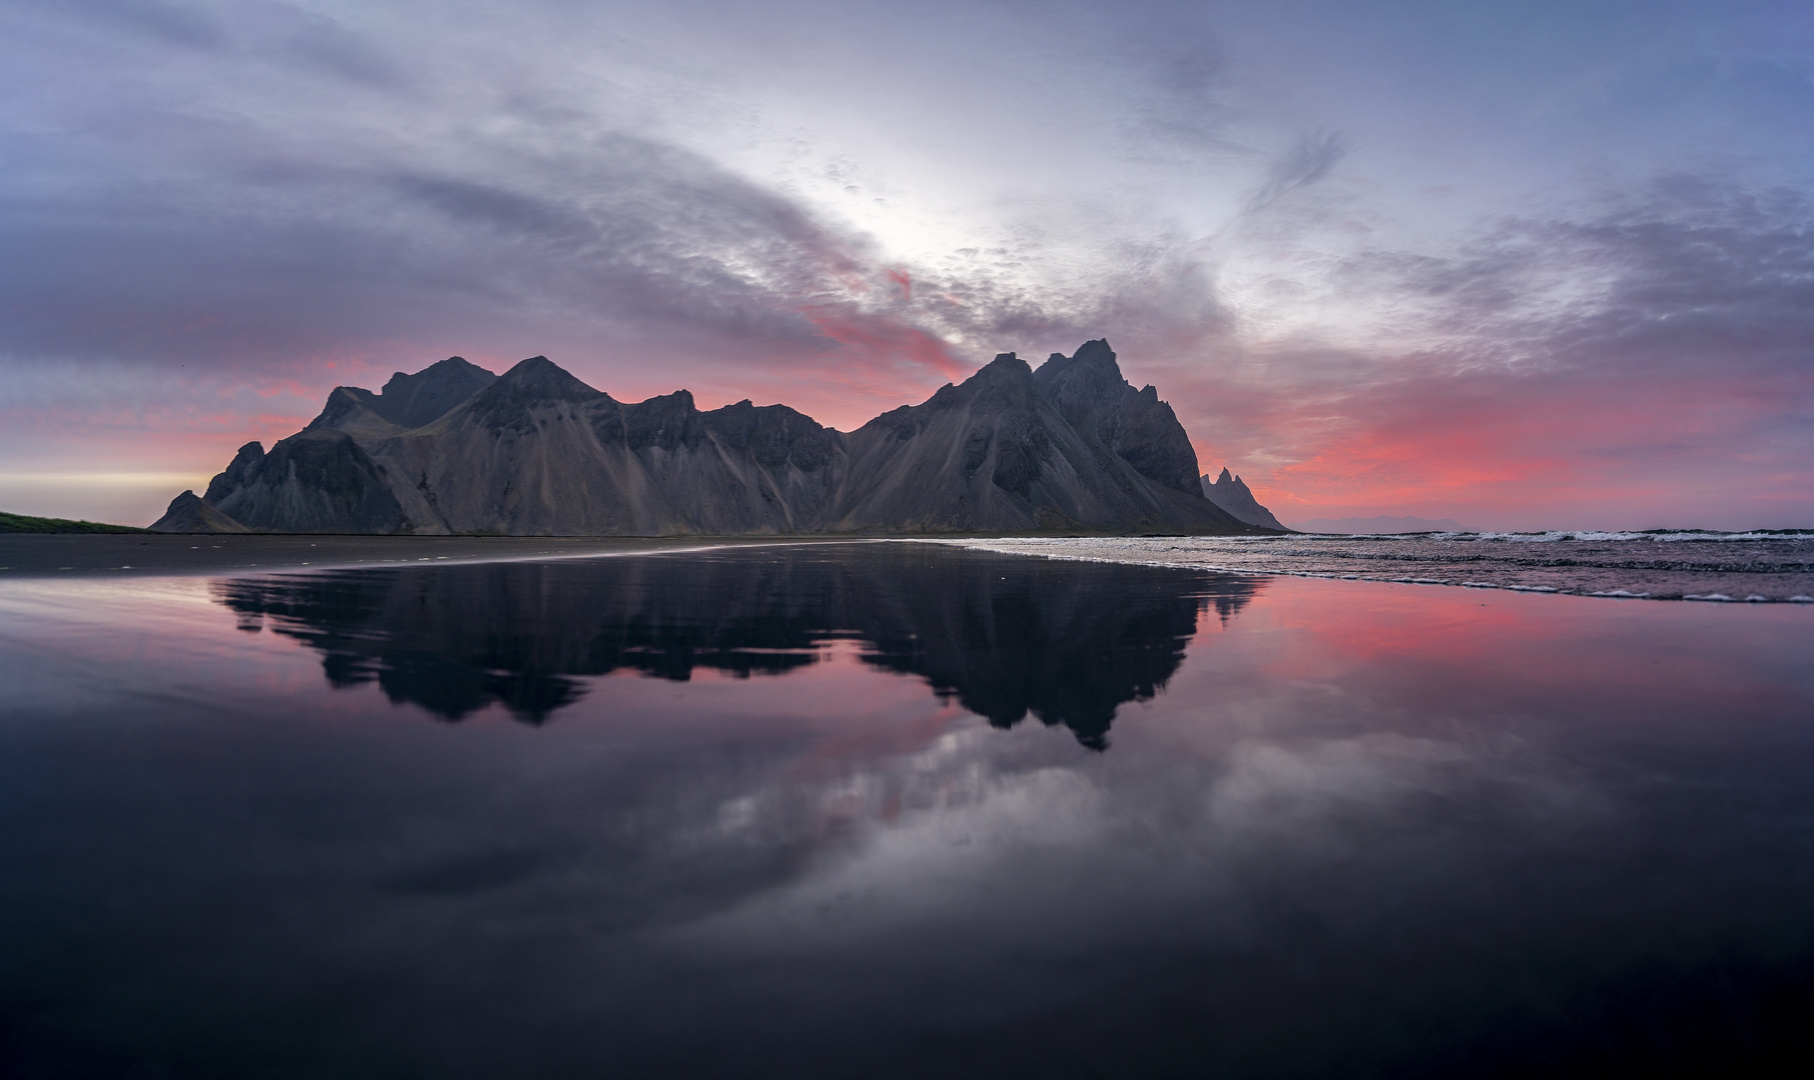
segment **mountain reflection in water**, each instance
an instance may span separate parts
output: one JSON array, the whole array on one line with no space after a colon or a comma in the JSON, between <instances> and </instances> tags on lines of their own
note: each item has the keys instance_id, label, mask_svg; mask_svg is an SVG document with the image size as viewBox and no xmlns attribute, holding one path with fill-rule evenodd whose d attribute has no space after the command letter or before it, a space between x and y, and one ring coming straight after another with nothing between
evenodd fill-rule
<instances>
[{"instance_id":1,"label":"mountain reflection in water","mask_svg":"<svg viewBox=\"0 0 1814 1080\"><path fill-rule=\"evenodd\" d=\"M732 548L708 553L351 571L219 581L214 598L238 614L245 630L268 626L319 651L327 679L338 688L377 683L393 702L410 702L456 722L496 701L518 720L538 725L588 692L584 678L625 671L684 682L700 666L737 676L782 675L816 663L832 640L860 641L868 665L925 679L934 692L1006 729L1031 713L1047 726L1067 726L1083 746L1102 750L1119 705L1151 699L1177 669L1200 617L1213 610L1224 622L1264 588L1264 579L1207 572L993 557L932 545L853 544Z\"/></svg>"}]
</instances>

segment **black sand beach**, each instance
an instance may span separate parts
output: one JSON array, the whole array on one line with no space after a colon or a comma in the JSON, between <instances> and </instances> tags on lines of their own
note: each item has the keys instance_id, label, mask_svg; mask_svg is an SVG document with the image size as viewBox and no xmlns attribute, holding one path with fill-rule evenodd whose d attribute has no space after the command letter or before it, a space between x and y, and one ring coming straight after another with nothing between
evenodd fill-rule
<instances>
[{"instance_id":1,"label":"black sand beach","mask_svg":"<svg viewBox=\"0 0 1814 1080\"><path fill-rule=\"evenodd\" d=\"M805 542L798 539L581 537L360 536L356 535L0 534L0 578L105 574L176 575L256 572L307 567L313 569L443 561L473 562L668 551L735 545Z\"/></svg>"}]
</instances>

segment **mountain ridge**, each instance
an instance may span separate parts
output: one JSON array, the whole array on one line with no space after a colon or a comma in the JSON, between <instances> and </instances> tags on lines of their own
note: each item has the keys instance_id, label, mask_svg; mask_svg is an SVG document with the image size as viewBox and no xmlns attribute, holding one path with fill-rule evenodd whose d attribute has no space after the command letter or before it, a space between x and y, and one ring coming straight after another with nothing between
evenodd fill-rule
<instances>
[{"instance_id":1,"label":"mountain ridge","mask_svg":"<svg viewBox=\"0 0 1814 1080\"><path fill-rule=\"evenodd\" d=\"M543 356L529 357L498 376L454 356L412 375L397 372L378 395L356 387L336 387L314 421L269 449L248 442L199 498L186 492L152 528L161 531L209 531L227 522L251 531L535 535L709 535L1055 531L1234 533L1254 530L1200 494L1194 452L1174 413L1151 386L1136 390L1123 377L1106 339L1085 343L1071 358L1055 353L1036 371L1012 353L1001 354L961 384L947 384L922 403L890 410L846 435L784 405L756 406L748 400L702 412L686 389L628 404L588 385Z\"/></svg>"}]
</instances>

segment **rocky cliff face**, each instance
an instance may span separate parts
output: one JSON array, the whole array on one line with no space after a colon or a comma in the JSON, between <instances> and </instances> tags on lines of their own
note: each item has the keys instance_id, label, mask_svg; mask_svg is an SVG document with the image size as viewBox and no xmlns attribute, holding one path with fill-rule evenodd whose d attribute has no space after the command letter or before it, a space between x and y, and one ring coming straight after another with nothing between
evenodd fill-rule
<instances>
[{"instance_id":1,"label":"rocky cliff face","mask_svg":"<svg viewBox=\"0 0 1814 1080\"><path fill-rule=\"evenodd\" d=\"M959 386L947 385L926 402L886 413L846 437L783 405L756 407L748 400L707 413L684 390L638 403L620 403L539 356L523 361L499 378L455 357L412 375L396 374L378 395L359 388L338 387L312 424L270 449L248 443L198 501L226 521L254 531L368 533L631 535L1069 530L1225 534L1248 529L1197 491L1195 455L1175 415L1150 386L1137 391L1124 380L1106 342L1097 341L1068 357L1055 354L1037 371L1006 353ZM196 532L215 520L174 504L155 529Z\"/></svg>"},{"instance_id":2,"label":"rocky cliff face","mask_svg":"<svg viewBox=\"0 0 1814 1080\"><path fill-rule=\"evenodd\" d=\"M1206 498L1244 523L1264 528L1285 531L1286 529L1267 508L1257 502L1251 491L1239 476L1232 476L1226 466L1213 483L1206 473L1200 477L1201 488Z\"/></svg>"}]
</instances>

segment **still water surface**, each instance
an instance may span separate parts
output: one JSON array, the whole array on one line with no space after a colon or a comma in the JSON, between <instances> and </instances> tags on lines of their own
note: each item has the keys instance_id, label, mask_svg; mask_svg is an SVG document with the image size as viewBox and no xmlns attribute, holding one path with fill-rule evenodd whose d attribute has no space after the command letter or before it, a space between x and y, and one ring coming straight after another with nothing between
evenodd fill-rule
<instances>
[{"instance_id":1,"label":"still water surface","mask_svg":"<svg viewBox=\"0 0 1814 1080\"><path fill-rule=\"evenodd\" d=\"M1691 1075L1806 1063L1814 986L1814 611L1802 607L1660 604L1046 560L925 544L801 545L571 560L228 577L8 581L0 592L0 1074L51 1077L957 1076L1252 1077Z\"/></svg>"}]
</instances>

